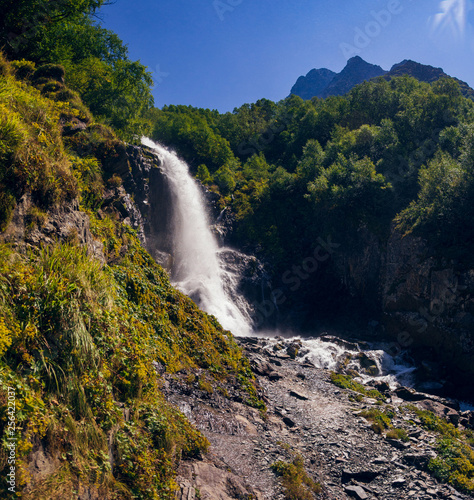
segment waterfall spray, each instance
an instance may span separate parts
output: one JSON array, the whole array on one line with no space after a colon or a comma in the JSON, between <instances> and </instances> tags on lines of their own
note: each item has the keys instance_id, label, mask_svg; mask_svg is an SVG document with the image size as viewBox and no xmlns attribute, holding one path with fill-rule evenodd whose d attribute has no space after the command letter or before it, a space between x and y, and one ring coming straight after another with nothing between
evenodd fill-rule
<instances>
[{"instance_id":1,"label":"waterfall spray","mask_svg":"<svg viewBox=\"0 0 474 500\"><path fill-rule=\"evenodd\" d=\"M215 316L224 327L236 335L249 335L252 330L250 318L244 307L238 308L236 303L242 303L241 297L231 297L224 287L224 282L232 282L232 276L227 276L219 261L219 249L216 239L210 229L204 197L199 187L190 174L187 164L178 158L176 154L146 138L142 138L142 144L157 151L162 161L162 170L168 181L173 198L172 245L173 251L173 265L171 271L171 280L176 287L189 296L206 312Z\"/></svg>"}]
</instances>

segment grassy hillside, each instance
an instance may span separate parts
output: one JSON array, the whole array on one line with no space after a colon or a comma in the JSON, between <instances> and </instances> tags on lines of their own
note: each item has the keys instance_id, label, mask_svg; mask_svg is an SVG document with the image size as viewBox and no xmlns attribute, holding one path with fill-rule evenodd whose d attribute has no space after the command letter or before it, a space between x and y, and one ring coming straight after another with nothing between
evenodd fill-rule
<instances>
[{"instance_id":1,"label":"grassy hillside","mask_svg":"<svg viewBox=\"0 0 474 500\"><path fill-rule=\"evenodd\" d=\"M0 190L2 230L7 227L21 198L26 194L33 200L25 219L28 231L41 230L49 214L73 202L89 217L91 232L103 249L102 262L88 254L74 231L64 240L33 246L17 240L0 247L0 497L9 499L7 476L13 455L16 469L16 489L24 499L72 499L88 490L102 499L156 499L173 498L175 468L182 457L196 456L209 445L178 410L169 405L162 396L163 372L199 378L206 390L236 395L249 404L260 407L249 366L229 333L222 330L216 319L200 311L193 302L171 286L166 274L142 248L135 232L121 222L119 215L100 206L105 188L122 181L104 170L108 154L113 155L119 142L110 129L98 124L76 94L64 86L61 66L36 67L26 62L10 64L2 57L0 61ZM41 453L45 466L36 470L30 463ZM14 413L8 403L15 399Z\"/></svg>"}]
</instances>

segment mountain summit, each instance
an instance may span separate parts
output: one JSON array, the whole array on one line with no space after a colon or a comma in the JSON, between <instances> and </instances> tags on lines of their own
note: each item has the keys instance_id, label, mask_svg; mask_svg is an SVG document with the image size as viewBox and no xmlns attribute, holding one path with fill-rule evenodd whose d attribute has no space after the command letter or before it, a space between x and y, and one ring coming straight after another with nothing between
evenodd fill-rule
<instances>
[{"instance_id":1,"label":"mountain summit","mask_svg":"<svg viewBox=\"0 0 474 500\"><path fill-rule=\"evenodd\" d=\"M323 92L322 96L327 97L333 95L343 95L350 91L354 86L376 77L384 75L387 72L379 66L368 63L358 56L356 56L348 60L346 67L338 74L334 78L328 86Z\"/></svg>"},{"instance_id":2,"label":"mountain summit","mask_svg":"<svg viewBox=\"0 0 474 500\"><path fill-rule=\"evenodd\" d=\"M405 60L400 63L394 65L389 72L383 76L387 79L399 76L408 75L413 77L420 81L431 83L440 79L448 77L453 78L460 86L462 94L466 97L474 100L474 90L465 82L453 77L451 77L444 72L442 68L438 68L428 65L424 65L411 60Z\"/></svg>"},{"instance_id":3,"label":"mountain summit","mask_svg":"<svg viewBox=\"0 0 474 500\"><path fill-rule=\"evenodd\" d=\"M324 91L332 81L337 74L329 69L323 68L321 69L313 69L305 76L300 76L290 92L307 100L310 99L314 96L321 96Z\"/></svg>"},{"instance_id":4,"label":"mountain summit","mask_svg":"<svg viewBox=\"0 0 474 500\"><path fill-rule=\"evenodd\" d=\"M373 65L368 63L358 56L356 56L348 60L346 67L338 74L326 69L313 69L305 76L300 76L290 92L305 99L309 99L315 96L324 98L333 95L343 95L349 91L356 85L386 73L380 66Z\"/></svg>"},{"instance_id":5,"label":"mountain summit","mask_svg":"<svg viewBox=\"0 0 474 500\"><path fill-rule=\"evenodd\" d=\"M338 74L326 69L313 69L305 76L300 76L290 92L305 99L310 99L315 96L322 98L337 95L343 95L350 91L353 87L365 81L381 76L388 80L393 77L406 75L411 76L420 81L431 83L445 77L450 77L440 68L421 64L411 60L405 60L393 66L389 72L384 71L380 66L369 64L357 55L348 61L346 67ZM474 100L474 90L466 83L453 77L459 84L463 95Z\"/></svg>"}]
</instances>

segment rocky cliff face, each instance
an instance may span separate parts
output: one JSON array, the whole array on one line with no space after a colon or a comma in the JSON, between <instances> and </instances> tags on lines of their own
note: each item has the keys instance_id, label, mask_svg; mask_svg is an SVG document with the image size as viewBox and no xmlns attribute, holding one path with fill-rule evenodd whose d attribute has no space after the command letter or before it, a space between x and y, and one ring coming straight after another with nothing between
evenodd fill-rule
<instances>
[{"instance_id":1,"label":"rocky cliff face","mask_svg":"<svg viewBox=\"0 0 474 500\"><path fill-rule=\"evenodd\" d=\"M404 238L398 233L394 231L388 243L381 290L382 308L387 331L394 336L401 345L412 346L418 349L432 349L437 359L441 360L457 377L458 382L469 385L469 379L474 371L474 270L461 269L455 261L441 262L429 255L429 249L422 239L410 236Z\"/></svg>"},{"instance_id":2,"label":"rocky cliff face","mask_svg":"<svg viewBox=\"0 0 474 500\"><path fill-rule=\"evenodd\" d=\"M461 269L455 261L441 261L433 256L431 250L423 239L411 235L403 236L395 228L385 244L368 231L361 235L361 247L342 252L333 256L336 272L352 297L363 297L367 308L379 313L385 330L394 340L394 349L413 348L425 361L436 360L440 363L440 376L453 373L457 384L468 384L469 378L474 372L474 270Z\"/></svg>"}]
</instances>

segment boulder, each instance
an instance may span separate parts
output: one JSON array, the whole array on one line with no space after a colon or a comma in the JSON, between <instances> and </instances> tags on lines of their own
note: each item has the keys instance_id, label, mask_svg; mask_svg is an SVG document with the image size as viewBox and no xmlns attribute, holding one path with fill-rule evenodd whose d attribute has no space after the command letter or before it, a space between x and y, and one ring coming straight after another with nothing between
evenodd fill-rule
<instances>
[{"instance_id":1,"label":"boulder","mask_svg":"<svg viewBox=\"0 0 474 500\"><path fill-rule=\"evenodd\" d=\"M294 342L287 347L286 351L288 355L289 355L291 359L295 359L298 354L300 347L300 346L298 343Z\"/></svg>"},{"instance_id":2,"label":"boulder","mask_svg":"<svg viewBox=\"0 0 474 500\"><path fill-rule=\"evenodd\" d=\"M419 401L418 406L425 410L432 412L439 417L447 420L456 426L459 425L460 420L461 416L457 411L438 402L430 400L424 400L420 402Z\"/></svg>"},{"instance_id":3,"label":"boulder","mask_svg":"<svg viewBox=\"0 0 474 500\"><path fill-rule=\"evenodd\" d=\"M309 399L308 397L296 391L292 390L289 392L290 396L291 396L297 399L305 401Z\"/></svg>"},{"instance_id":4,"label":"boulder","mask_svg":"<svg viewBox=\"0 0 474 500\"><path fill-rule=\"evenodd\" d=\"M351 497L361 500L365 500L369 498L369 497L363 488L359 486L354 486L350 485L352 486L346 486L345 488L345 492Z\"/></svg>"},{"instance_id":5,"label":"boulder","mask_svg":"<svg viewBox=\"0 0 474 500\"><path fill-rule=\"evenodd\" d=\"M409 388L401 386L402 387L399 387L394 391L397 397L406 401L420 401L425 399L427 395L420 393L417 392L413 389Z\"/></svg>"},{"instance_id":6,"label":"boulder","mask_svg":"<svg viewBox=\"0 0 474 500\"><path fill-rule=\"evenodd\" d=\"M359 353L357 356L358 359L361 367L361 371L366 374L371 376L375 376L379 374L379 370L376 361L372 359L365 353Z\"/></svg>"}]
</instances>

